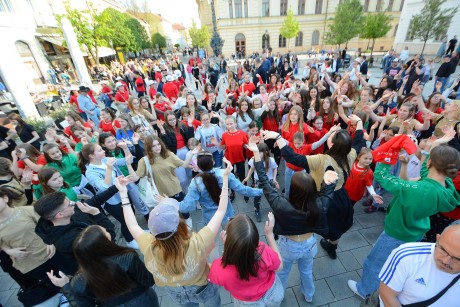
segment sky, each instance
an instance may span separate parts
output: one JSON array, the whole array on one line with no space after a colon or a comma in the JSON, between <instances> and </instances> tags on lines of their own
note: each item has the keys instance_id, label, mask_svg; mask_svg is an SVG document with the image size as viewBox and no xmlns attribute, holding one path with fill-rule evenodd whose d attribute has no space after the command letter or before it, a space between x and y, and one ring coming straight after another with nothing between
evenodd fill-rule
<instances>
[{"instance_id":1,"label":"sky","mask_svg":"<svg viewBox=\"0 0 460 307\"><path fill-rule=\"evenodd\" d=\"M137 0L139 4L145 1L149 4L150 10L154 13L160 14L169 21L173 23L177 23L182 24L187 28L191 26L193 18L198 25L200 25L198 11L198 7L196 3L196 0Z\"/></svg>"}]
</instances>

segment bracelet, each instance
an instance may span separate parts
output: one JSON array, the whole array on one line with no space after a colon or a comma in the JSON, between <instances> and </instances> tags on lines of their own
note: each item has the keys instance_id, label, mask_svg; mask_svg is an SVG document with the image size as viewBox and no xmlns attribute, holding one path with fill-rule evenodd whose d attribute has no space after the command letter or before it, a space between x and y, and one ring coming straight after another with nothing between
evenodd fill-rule
<instances>
[{"instance_id":1,"label":"bracelet","mask_svg":"<svg viewBox=\"0 0 460 307\"><path fill-rule=\"evenodd\" d=\"M422 149L421 154L426 155L428 155L431 154L427 151L423 150Z\"/></svg>"},{"instance_id":2,"label":"bracelet","mask_svg":"<svg viewBox=\"0 0 460 307\"><path fill-rule=\"evenodd\" d=\"M278 140L282 138L281 134L280 136L279 134L276 138L276 140Z\"/></svg>"},{"instance_id":3,"label":"bracelet","mask_svg":"<svg viewBox=\"0 0 460 307\"><path fill-rule=\"evenodd\" d=\"M122 203L121 207L122 205L122 207L127 206L131 206L131 204L129 203Z\"/></svg>"}]
</instances>

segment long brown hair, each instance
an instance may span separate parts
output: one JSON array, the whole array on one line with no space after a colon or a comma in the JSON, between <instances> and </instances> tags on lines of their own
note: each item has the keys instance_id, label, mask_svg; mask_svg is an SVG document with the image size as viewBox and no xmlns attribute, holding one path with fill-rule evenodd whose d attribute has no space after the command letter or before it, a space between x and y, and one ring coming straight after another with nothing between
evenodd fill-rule
<instances>
[{"instance_id":1,"label":"long brown hair","mask_svg":"<svg viewBox=\"0 0 460 307\"><path fill-rule=\"evenodd\" d=\"M222 265L224 268L229 265L235 265L240 279L249 281L250 276L257 277L260 259L261 261L261 256L257 249L259 242L259 234L256 225L247 215L239 214L229 222L226 232L227 236L225 241L222 259Z\"/></svg>"},{"instance_id":2,"label":"long brown hair","mask_svg":"<svg viewBox=\"0 0 460 307\"><path fill-rule=\"evenodd\" d=\"M319 220L319 216L320 212L316 202L318 195L317 187L315 181L311 175L301 172L297 172L292 176L290 190L288 195L290 204L297 210L297 213L307 215L307 224L312 226L317 224Z\"/></svg>"},{"instance_id":3,"label":"long brown hair","mask_svg":"<svg viewBox=\"0 0 460 307\"><path fill-rule=\"evenodd\" d=\"M282 130L285 131L289 131L289 128L291 124L290 115L292 111L297 111L298 117L299 117L297 125L298 125L299 129L299 131L303 131L303 111L301 107L296 105L294 107L293 105L289 111L289 112L285 122L282 127Z\"/></svg>"},{"instance_id":4,"label":"long brown hair","mask_svg":"<svg viewBox=\"0 0 460 307\"><path fill-rule=\"evenodd\" d=\"M45 159L47 163L54 163L58 164L59 168L63 166L62 161L63 160L59 161L53 159L49 156L48 151L52 149L57 147L61 152L63 159L65 155L66 156L67 156L67 152L66 154L56 143L48 143L43 147L43 151ZM84 131L84 128L83 129Z\"/></svg>"},{"instance_id":5,"label":"long brown hair","mask_svg":"<svg viewBox=\"0 0 460 307\"><path fill-rule=\"evenodd\" d=\"M155 156L153 152L152 145L153 147L153 141L158 141L161 147L160 156L164 159L165 159L169 156L170 152L167 148L163 141L158 137L153 135L150 135L145 138L144 143L144 148L145 152L148 157L150 163L153 164L155 160Z\"/></svg>"},{"instance_id":6,"label":"long brown hair","mask_svg":"<svg viewBox=\"0 0 460 307\"><path fill-rule=\"evenodd\" d=\"M221 188L218 183L218 181L214 173L209 173L213 169L214 163L213 158L211 154L203 152L197 156L197 165L202 172L196 176L201 177L204 185L214 203L214 204L218 205L220 201Z\"/></svg>"},{"instance_id":7,"label":"long brown hair","mask_svg":"<svg viewBox=\"0 0 460 307\"><path fill-rule=\"evenodd\" d=\"M106 237L102 231L101 226L93 225L84 229L76 239L73 246L73 251L76 259L79 265L79 272L85 280L88 287L98 300L105 300L112 297L127 293L136 286L135 281L124 271L120 267L111 257L127 254L134 254L137 258L137 254L133 249L117 245Z\"/></svg>"},{"instance_id":8,"label":"long brown hair","mask_svg":"<svg viewBox=\"0 0 460 307\"><path fill-rule=\"evenodd\" d=\"M186 254L188 250L190 238L190 233L187 225L184 220L180 219L177 231L174 235L168 239L162 240L155 240L152 244L152 250L158 250L162 261L164 265L159 267L159 269L165 272L169 275L177 275L181 274L185 272L185 261Z\"/></svg>"},{"instance_id":9,"label":"long brown hair","mask_svg":"<svg viewBox=\"0 0 460 307\"><path fill-rule=\"evenodd\" d=\"M333 102L332 98L328 96L321 100L320 106L319 107L319 111L318 115L322 118L326 115L326 119L325 123L332 124L334 123L334 119L335 113L333 106ZM323 106L324 101L328 100L330 104L329 109L327 114Z\"/></svg>"},{"instance_id":10,"label":"long brown hair","mask_svg":"<svg viewBox=\"0 0 460 307\"><path fill-rule=\"evenodd\" d=\"M21 117L21 116L15 113L12 113L8 115L8 119L17 121L18 123L19 131L17 132L21 133L25 125L27 125L27 124Z\"/></svg>"},{"instance_id":11,"label":"long brown hair","mask_svg":"<svg viewBox=\"0 0 460 307\"><path fill-rule=\"evenodd\" d=\"M246 113L250 119L251 121L255 120L254 116L251 109L252 109L252 104L243 97L239 99L238 106L237 115L245 122L246 122L246 118L245 115L241 109L241 106L244 101L248 106Z\"/></svg>"},{"instance_id":12,"label":"long brown hair","mask_svg":"<svg viewBox=\"0 0 460 307\"><path fill-rule=\"evenodd\" d=\"M42 188L45 195L50 193L57 192L48 186L48 182L50 179L55 173L59 172L58 170L50 167L44 167L39 171L38 176L39 182ZM63 187L65 188L69 188L69 186L64 180L63 182Z\"/></svg>"},{"instance_id":13,"label":"long brown hair","mask_svg":"<svg viewBox=\"0 0 460 307\"><path fill-rule=\"evenodd\" d=\"M89 143L85 145L84 145L81 150L78 154L78 165L83 175L86 171L86 165L89 164L90 160L90 155L94 154L97 144L95 143Z\"/></svg>"},{"instance_id":14,"label":"long brown hair","mask_svg":"<svg viewBox=\"0 0 460 307\"><path fill-rule=\"evenodd\" d=\"M41 154L34 146L28 143L23 143L16 146L16 149L21 148L25 150L27 155L28 155L30 160L35 163L37 162L38 158Z\"/></svg>"},{"instance_id":15,"label":"long brown hair","mask_svg":"<svg viewBox=\"0 0 460 307\"><path fill-rule=\"evenodd\" d=\"M10 176L13 178L15 178L16 177L14 173L11 169L12 164L11 160L8 159L3 157L0 157L0 175L1 177Z\"/></svg>"},{"instance_id":16,"label":"long brown hair","mask_svg":"<svg viewBox=\"0 0 460 307\"><path fill-rule=\"evenodd\" d=\"M265 143L258 143L257 146L260 153L263 153L263 159L265 167L265 171L267 172L269 168L270 162L270 151L268 145Z\"/></svg>"}]
</instances>

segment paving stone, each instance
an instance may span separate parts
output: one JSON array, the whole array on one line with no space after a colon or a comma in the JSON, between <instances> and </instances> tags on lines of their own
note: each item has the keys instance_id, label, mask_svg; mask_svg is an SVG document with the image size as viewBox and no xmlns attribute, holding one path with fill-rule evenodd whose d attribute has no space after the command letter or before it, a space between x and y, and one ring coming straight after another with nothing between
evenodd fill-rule
<instances>
[{"instance_id":1,"label":"paving stone","mask_svg":"<svg viewBox=\"0 0 460 307\"><path fill-rule=\"evenodd\" d=\"M369 245L368 246L362 247L352 250L351 251L357 260L361 265L362 266L365 259L370 252L373 246Z\"/></svg>"},{"instance_id":2,"label":"paving stone","mask_svg":"<svg viewBox=\"0 0 460 307\"><path fill-rule=\"evenodd\" d=\"M2 276L0 286L0 291L10 290L14 283L16 282L8 275L4 275L6 276Z\"/></svg>"},{"instance_id":3,"label":"paving stone","mask_svg":"<svg viewBox=\"0 0 460 307\"><path fill-rule=\"evenodd\" d=\"M361 299L356 296L355 296L348 298L332 303L329 304L329 307L359 307L362 301Z\"/></svg>"},{"instance_id":4,"label":"paving stone","mask_svg":"<svg viewBox=\"0 0 460 307\"><path fill-rule=\"evenodd\" d=\"M303 295L300 290L300 286L293 287L294 292L299 306L319 306L327 304L335 301L334 297L332 293L325 280L323 279L315 282L315 292L312 303L307 303Z\"/></svg>"},{"instance_id":5,"label":"paving stone","mask_svg":"<svg viewBox=\"0 0 460 307\"><path fill-rule=\"evenodd\" d=\"M340 239L339 246L341 251L345 251L365 246L369 244L364 238L361 234L361 233L357 231L352 231L354 232L348 232L343 235Z\"/></svg>"},{"instance_id":6,"label":"paving stone","mask_svg":"<svg viewBox=\"0 0 460 307\"><path fill-rule=\"evenodd\" d=\"M343 252L337 253L338 258L347 271L354 271L358 269L362 268L362 265L359 263L351 252L352 251L347 251Z\"/></svg>"},{"instance_id":7,"label":"paving stone","mask_svg":"<svg viewBox=\"0 0 460 307\"><path fill-rule=\"evenodd\" d=\"M357 273L353 271L354 272L348 272L330 277L325 279L336 300L341 300L352 296L355 294L348 288L347 283L348 279L357 280L359 277Z\"/></svg>"},{"instance_id":8,"label":"paving stone","mask_svg":"<svg viewBox=\"0 0 460 307\"><path fill-rule=\"evenodd\" d=\"M384 229L384 225L382 224L383 225L379 225L372 227L360 230L361 235L364 237L369 244L374 244Z\"/></svg>"},{"instance_id":9,"label":"paving stone","mask_svg":"<svg viewBox=\"0 0 460 307\"><path fill-rule=\"evenodd\" d=\"M340 274L346 272L345 268L344 267L341 262L337 259L333 260L331 259L327 256L326 256L314 260L313 265L313 272L316 280Z\"/></svg>"},{"instance_id":10,"label":"paving stone","mask_svg":"<svg viewBox=\"0 0 460 307\"><path fill-rule=\"evenodd\" d=\"M299 306L299 304L293 290L293 288L287 288L285 292L284 298L280 306L285 307Z\"/></svg>"},{"instance_id":11,"label":"paving stone","mask_svg":"<svg viewBox=\"0 0 460 307\"><path fill-rule=\"evenodd\" d=\"M364 228L368 228L376 226L381 225L384 223L384 219L383 219L385 214L382 212L379 211L369 214L358 215L355 217L363 227Z\"/></svg>"},{"instance_id":12,"label":"paving stone","mask_svg":"<svg viewBox=\"0 0 460 307\"><path fill-rule=\"evenodd\" d=\"M5 303L7 303L12 295L16 295L17 291L15 290L1 290L0 293L0 304L4 306L9 306ZM3 284L3 280L2 278L2 282Z\"/></svg>"}]
</instances>

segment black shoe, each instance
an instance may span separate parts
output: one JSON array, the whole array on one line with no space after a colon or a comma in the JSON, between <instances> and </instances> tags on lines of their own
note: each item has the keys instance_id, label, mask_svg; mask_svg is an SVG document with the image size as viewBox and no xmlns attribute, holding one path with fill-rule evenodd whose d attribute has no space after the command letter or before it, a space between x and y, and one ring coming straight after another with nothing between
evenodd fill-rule
<instances>
[{"instance_id":1,"label":"black shoe","mask_svg":"<svg viewBox=\"0 0 460 307\"><path fill-rule=\"evenodd\" d=\"M255 211L255 217L257 222L261 222L261 216L260 211Z\"/></svg>"},{"instance_id":2,"label":"black shoe","mask_svg":"<svg viewBox=\"0 0 460 307\"><path fill-rule=\"evenodd\" d=\"M373 213L377 211L377 208L371 205L366 208L364 210L365 213Z\"/></svg>"},{"instance_id":3,"label":"black shoe","mask_svg":"<svg viewBox=\"0 0 460 307\"><path fill-rule=\"evenodd\" d=\"M378 207L377 210L378 211L380 211L386 213L386 207L380 206L382 207Z\"/></svg>"},{"instance_id":4,"label":"black shoe","mask_svg":"<svg viewBox=\"0 0 460 307\"><path fill-rule=\"evenodd\" d=\"M321 247L325 250L331 259L336 259L337 257L336 251L337 247L338 246L331 243L328 240L322 239L321 238L320 243Z\"/></svg>"}]
</instances>

